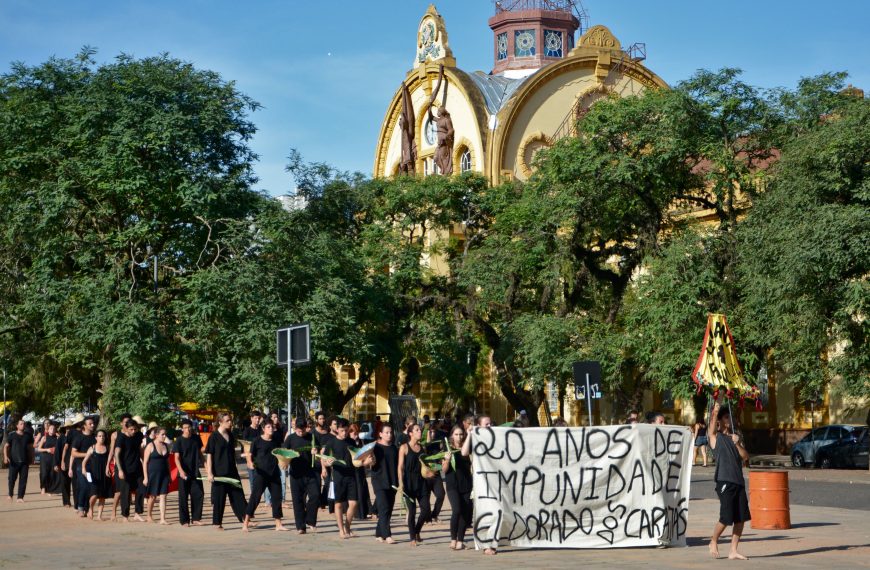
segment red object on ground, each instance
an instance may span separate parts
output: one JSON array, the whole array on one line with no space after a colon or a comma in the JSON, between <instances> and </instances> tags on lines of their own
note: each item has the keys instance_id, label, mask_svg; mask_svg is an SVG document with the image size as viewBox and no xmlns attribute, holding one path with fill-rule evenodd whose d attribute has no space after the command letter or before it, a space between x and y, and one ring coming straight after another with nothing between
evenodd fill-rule
<instances>
[{"instance_id":1,"label":"red object on ground","mask_svg":"<svg viewBox=\"0 0 870 570\"><path fill-rule=\"evenodd\" d=\"M776 530L791 529L790 515L788 472L780 470L778 471L749 471L749 480L751 524L752 529Z\"/></svg>"}]
</instances>

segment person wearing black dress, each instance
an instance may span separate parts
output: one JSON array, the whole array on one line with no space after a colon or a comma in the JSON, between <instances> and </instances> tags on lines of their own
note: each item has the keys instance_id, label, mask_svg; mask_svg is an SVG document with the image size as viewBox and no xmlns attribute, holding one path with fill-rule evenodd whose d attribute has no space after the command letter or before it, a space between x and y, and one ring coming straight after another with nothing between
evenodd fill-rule
<instances>
[{"instance_id":1,"label":"person wearing black dress","mask_svg":"<svg viewBox=\"0 0 870 570\"><path fill-rule=\"evenodd\" d=\"M466 532L472 521L472 481L471 462L469 456L463 456L460 452L466 437L465 431L462 425L456 425L451 432L448 452L442 463L442 471L445 475L447 495L452 510L450 522L451 543L450 547L455 550L461 550L466 548L464 541Z\"/></svg>"},{"instance_id":2,"label":"person wearing black dress","mask_svg":"<svg viewBox=\"0 0 870 570\"><path fill-rule=\"evenodd\" d=\"M281 500L277 500L280 495L281 478L277 458L272 454L273 450L279 447L281 442L274 439L274 427L270 419L262 423L262 434L253 440L247 459L248 470L253 472L253 480L251 486L251 491L243 524L243 531L248 532L248 526L267 487L276 499L271 504L272 515L275 521L275 531L289 531L282 523L283 513Z\"/></svg>"},{"instance_id":3,"label":"person wearing black dress","mask_svg":"<svg viewBox=\"0 0 870 570\"><path fill-rule=\"evenodd\" d=\"M246 506L245 498L242 489L229 483L216 481L214 477L225 477L240 480L235 460L235 451L237 447L237 441L231 432L232 424L232 416L227 413L220 413L218 417L218 429L211 434L206 445L206 471L211 487L213 510L212 521L217 530L223 530L222 522L227 498L235 515L240 523L244 521Z\"/></svg>"},{"instance_id":4,"label":"person wearing black dress","mask_svg":"<svg viewBox=\"0 0 870 570\"><path fill-rule=\"evenodd\" d=\"M146 446L143 456L143 464L145 476L143 483L147 490L148 495L147 504L147 522L154 522L152 515L155 499L159 496L160 524L165 525L170 524L166 520L166 501L170 479L170 473L168 459L170 451L166 441L166 430L157 426L154 430L153 441Z\"/></svg>"},{"instance_id":5,"label":"person wearing black dress","mask_svg":"<svg viewBox=\"0 0 870 570\"><path fill-rule=\"evenodd\" d=\"M172 450L178 470L178 481L179 521L182 526L201 526L204 497L203 484L199 479L201 459L201 439L194 433L191 419L184 419L181 424L182 433L173 444Z\"/></svg>"},{"instance_id":6,"label":"person wearing black dress","mask_svg":"<svg viewBox=\"0 0 870 570\"><path fill-rule=\"evenodd\" d=\"M357 492L357 507L356 518L359 520L366 520L371 517L372 511L367 475L365 467L354 467ZM354 447L358 449L363 447L363 443L359 437L360 428L357 423L352 423L349 429L349 433L348 437Z\"/></svg>"},{"instance_id":7,"label":"person wearing black dress","mask_svg":"<svg viewBox=\"0 0 870 570\"><path fill-rule=\"evenodd\" d=\"M392 426L387 423L381 423L377 443L374 449L374 465L372 469L372 484L375 494L375 503L378 519L376 531L376 537L379 542L394 544L395 540L391 537L391 519L396 497L396 491L394 487L399 487L400 479L398 475L398 449L393 444L393 433Z\"/></svg>"},{"instance_id":8,"label":"person wearing black dress","mask_svg":"<svg viewBox=\"0 0 870 570\"><path fill-rule=\"evenodd\" d=\"M415 424L409 427L407 432L408 441L399 448L397 473L402 482L401 489L408 498L408 527L412 546L417 546L422 540L420 535L423 525L430 519L430 507L426 492L426 484L421 472L421 457L425 455L425 450L420 441L422 433L420 426ZM415 522L416 511L418 504L420 509L420 515Z\"/></svg>"},{"instance_id":9,"label":"person wearing black dress","mask_svg":"<svg viewBox=\"0 0 870 570\"><path fill-rule=\"evenodd\" d=\"M308 528L315 531L317 526L317 515L320 499L320 473L312 465L311 454L317 451L310 449L311 443L311 437L306 433L307 421L303 418L297 418L294 428L294 432L289 435L284 442L284 447L298 452L300 456L290 461L289 472L290 489L296 529L299 534L305 534Z\"/></svg>"},{"instance_id":10,"label":"person wearing black dress","mask_svg":"<svg viewBox=\"0 0 870 570\"><path fill-rule=\"evenodd\" d=\"M89 448L82 463L82 471L90 486L89 493L89 511L93 520L102 521L102 516L105 505L105 499L111 497L113 493L112 479L106 475L109 461L108 436L106 430L101 429L96 432L94 445ZM94 507L99 502L99 511L95 514Z\"/></svg>"},{"instance_id":11,"label":"person wearing black dress","mask_svg":"<svg viewBox=\"0 0 870 570\"><path fill-rule=\"evenodd\" d=\"M58 484L62 498L62 505L66 508L71 508L70 495L70 490L71 480L65 467L65 457L64 452L67 448L67 430L71 429L71 422L68 421L65 425L60 428L54 455L54 470L58 478Z\"/></svg>"},{"instance_id":12,"label":"person wearing black dress","mask_svg":"<svg viewBox=\"0 0 870 570\"><path fill-rule=\"evenodd\" d=\"M26 489L29 469L34 460L33 437L25 429L26 424L24 420L18 420L15 432L8 433L6 442L3 447L3 459L9 470L8 477L8 501L12 501L16 479L18 479L18 495L17 502L23 503Z\"/></svg>"},{"instance_id":13,"label":"person wearing black dress","mask_svg":"<svg viewBox=\"0 0 870 570\"><path fill-rule=\"evenodd\" d=\"M55 457L58 444L58 437L56 432L57 424L51 421L48 425L44 434L35 450L40 453L40 477L43 487L43 492L50 495L60 492L62 487L60 474L56 468Z\"/></svg>"}]
</instances>

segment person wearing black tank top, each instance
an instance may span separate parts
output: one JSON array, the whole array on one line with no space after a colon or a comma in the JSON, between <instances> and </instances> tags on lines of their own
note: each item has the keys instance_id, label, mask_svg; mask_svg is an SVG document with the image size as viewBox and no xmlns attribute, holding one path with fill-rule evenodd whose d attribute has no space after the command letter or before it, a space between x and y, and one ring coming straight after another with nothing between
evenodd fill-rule
<instances>
[{"instance_id":1,"label":"person wearing black tank top","mask_svg":"<svg viewBox=\"0 0 870 570\"><path fill-rule=\"evenodd\" d=\"M715 462L714 480L716 485L716 492L720 501L720 517L715 526L709 546L711 557L719 558L718 540L727 526L733 525L730 550L728 558L734 560L747 560L746 556L738 552L738 546L746 520L750 520L750 512L745 490L742 468L744 462L749 460L749 455L738 435L733 432L730 410L726 408L720 409L719 403L715 402L712 410L707 432L710 446L713 451ZM719 428L717 432L714 418L718 419Z\"/></svg>"},{"instance_id":2,"label":"person wearing black tank top","mask_svg":"<svg viewBox=\"0 0 870 570\"><path fill-rule=\"evenodd\" d=\"M421 472L421 458L425 453L424 448L420 442L422 434L420 426L415 424L410 427L407 433L409 442L403 444L399 450L397 473L401 482L400 495L403 491L408 503L408 517L407 522L412 546L417 546L422 540L420 533L424 524L430 519L430 506L426 494L426 484ZM418 504L420 509L420 517L415 519Z\"/></svg>"},{"instance_id":3,"label":"person wearing black tank top","mask_svg":"<svg viewBox=\"0 0 870 570\"><path fill-rule=\"evenodd\" d=\"M106 474L108 464L109 454L107 443L109 438L106 430L101 429L96 432L94 445L89 448L82 463L82 471L90 485L89 496L89 510L92 520L99 521L103 520L102 516L105 505L105 499L112 496L112 480ZM95 513L93 508L99 502L99 511Z\"/></svg>"},{"instance_id":4,"label":"person wearing black tank top","mask_svg":"<svg viewBox=\"0 0 870 570\"><path fill-rule=\"evenodd\" d=\"M170 525L166 519L166 501L170 479L168 459L170 451L166 441L166 430L158 427L154 431L154 440L145 447L143 459L144 475L143 485L147 488L148 496L146 509L147 515L145 519L149 522L154 522L152 515L155 499L159 497L160 525Z\"/></svg>"},{"instance_id":5,"label":"person wearing black tank top","mask_svg":"<svg viewBox=\"0 0 870 570\"><path fill-rule=\"evenodd\" d=\"M448 452L442 462L442 471L445 475L447 496L451 506L450 532L451 536L451 549L462 550L466 548L464 541L466 532L472 521L472 501L471 497L472 485L472 477L470 457L461 455L460 451L466 438L466 434L462 425L456 425L451 431Z\"/></svg>"}]
</instances>

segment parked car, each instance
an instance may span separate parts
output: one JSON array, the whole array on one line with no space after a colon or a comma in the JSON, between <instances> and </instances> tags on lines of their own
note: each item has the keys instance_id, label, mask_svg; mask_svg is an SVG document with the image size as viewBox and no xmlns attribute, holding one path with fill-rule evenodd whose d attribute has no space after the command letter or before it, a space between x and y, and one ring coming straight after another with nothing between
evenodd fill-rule
<instances>
[{"instance_id":1,"label":"parked car","mask_svg":"<svg viewBox=\"0 0 870 570\"><path fill-rule=\"evenodd\" d=\"M857 468L868 469L868 460L870 460L870 431L866 426L853 429L850 436L839 441L819 448L816 455L816 465L823 468Z\"/></svg>"},{"instance_id":2,"label":"parked car","mask_svg":"<svg viewBox=\"0 0 870 570\"><path fill-rule=\"evenodd\" d=\"M792 464L796 467L804 467L815 463L816 457L816 453L820 448L840 441L851 437L852 430L861 426L837 424L817 428L807 435L793 446L791 456Z\"/></svg>"}]
</instances>

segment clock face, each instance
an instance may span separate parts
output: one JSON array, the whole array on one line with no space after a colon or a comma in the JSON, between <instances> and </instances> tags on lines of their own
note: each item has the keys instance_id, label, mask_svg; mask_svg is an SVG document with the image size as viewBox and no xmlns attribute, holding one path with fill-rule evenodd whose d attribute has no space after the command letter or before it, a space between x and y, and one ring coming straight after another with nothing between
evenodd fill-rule
<instances>
[{"instance_id":1,"label":"clock face","mask_svg":"<svg viewBox=\"0 0 870 570\"><path fill-rule=\"evenodd\" d=\"M426 142L430 145L435 145L437 140L437 128L434 122L428 119L425 126L425 138Z\"/></svg>"}]
</instances>

